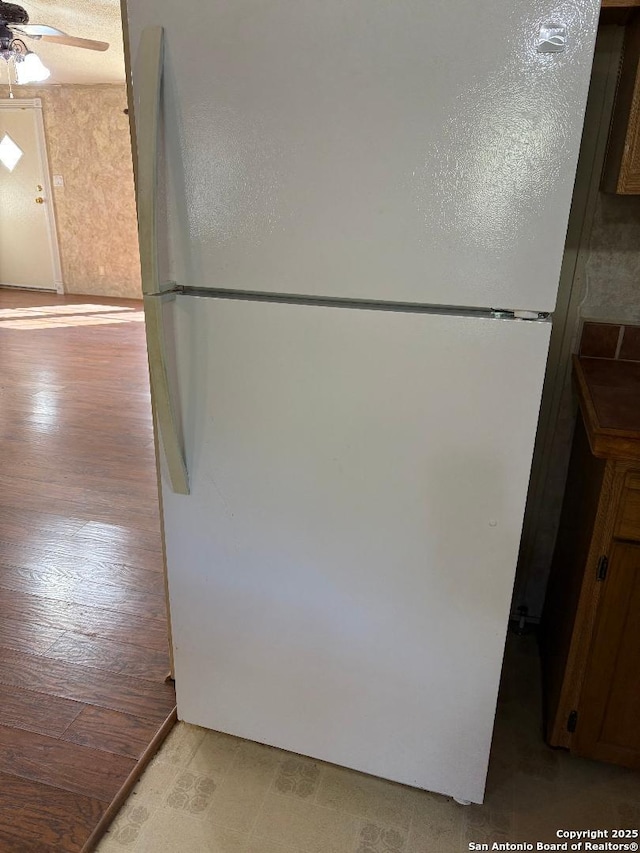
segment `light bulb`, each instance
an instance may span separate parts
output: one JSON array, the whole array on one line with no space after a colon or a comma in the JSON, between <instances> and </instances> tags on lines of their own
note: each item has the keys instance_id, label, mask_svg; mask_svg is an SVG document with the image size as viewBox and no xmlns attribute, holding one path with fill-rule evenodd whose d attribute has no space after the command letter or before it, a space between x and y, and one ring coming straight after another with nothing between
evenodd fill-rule
<instances>
[{"instance_id":1,"label":"light bulb","mask_svg":"<svg viewBox=\"0 0 640 853\"><path fill-rule=\"evenodd\" d=\"M49 78L50 72L34 52L29 51L21 61L16 62L16 74L18 84L24 84L41 82Z\"/></svg>"}]
</instances>

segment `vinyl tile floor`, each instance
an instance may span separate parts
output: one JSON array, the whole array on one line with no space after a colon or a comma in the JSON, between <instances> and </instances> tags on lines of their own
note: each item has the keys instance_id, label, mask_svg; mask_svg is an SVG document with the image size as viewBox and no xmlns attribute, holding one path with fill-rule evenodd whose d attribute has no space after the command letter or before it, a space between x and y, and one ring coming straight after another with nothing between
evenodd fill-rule
<instances>
[{"instance_id":1,"label":"vinyl tile floor","mask_svg":"<svg viewBox=\"0 0 640 853\"><path fill-rule=\"evenodd\" d=\"M484 805L461 806L446 798L179 722L144 774L97 849L100 853L448 853L472 849L492 849L493 842L562 842L558 830L640 828L640 773L569 756L566 752L545 746L541 735L541 695L536 639L509 635ZM488 844L488 848L473 848L471 844Z\"/></svg>"}]
</instances>

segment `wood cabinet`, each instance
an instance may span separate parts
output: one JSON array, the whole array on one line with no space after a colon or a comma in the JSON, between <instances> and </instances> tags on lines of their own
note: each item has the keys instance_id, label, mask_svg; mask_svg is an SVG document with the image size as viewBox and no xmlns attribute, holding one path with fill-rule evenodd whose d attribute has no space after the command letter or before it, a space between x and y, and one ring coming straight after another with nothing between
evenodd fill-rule
<instances>
[{"instance_id":1,"label":"wood cabinet","mask_svg":"<svg viewBox=\"0 0 640 853\"><path fill-rule=\"evenodd\" d=\"M601 5L602 10L611 8L616 9L631 9L640 7L640 0L602 0Z\"/></svg>"},{"instance_id":2,"label":"wood cabinet","mask_svg":"<svg viewBox=\"0 0 640 853\"><path fill-rule=\"evenodd\" d=\"M576 754L640 769L640 431L631 427L640 416L640 365L599 359L575 360L581 415L575 433L565 498L541 629L547 740L550 745L566 747Z\"/></svg>"},{"instance_id":3,"label":"wood cabinet","mask_svg":"<svg viewBox=\"0 0 640 853\"><path fill-rule=\"evenodd\" d=\"M613 541L606 578L602 589L591 650L581 691L573 752L590 757L631 766L640 766L640 685L639 678L640 656L640 544Z\"/></svg>"},{"instance_id":4,"label":"wood cabinet","mask_svg":"<svg viewBox=\"0 0 640 853\"><path fill-rule=\"evenodd\" d=\"M632 20L627 24L624 45L623 56L611 125L602 181L602 190L619 194L640 194L640 15L637 11Z\"/></svg>"}]
</instances>

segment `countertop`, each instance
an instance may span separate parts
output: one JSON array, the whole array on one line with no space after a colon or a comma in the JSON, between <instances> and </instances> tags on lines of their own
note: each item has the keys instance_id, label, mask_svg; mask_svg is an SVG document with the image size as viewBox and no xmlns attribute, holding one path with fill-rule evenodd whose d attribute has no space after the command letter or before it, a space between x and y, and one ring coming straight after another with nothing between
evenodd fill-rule
<instances>
[{"instance_id":1,"label":"countertop","mask_svg":"<svg viewBox=\"0 0 640 853\"><path fill-rule=\"evenodd\" d=\"M592 451L596 457L605 458L640 459L640 362L578 356L574 356L574 370L580 406Z\"/></svg>"}]
</instances>

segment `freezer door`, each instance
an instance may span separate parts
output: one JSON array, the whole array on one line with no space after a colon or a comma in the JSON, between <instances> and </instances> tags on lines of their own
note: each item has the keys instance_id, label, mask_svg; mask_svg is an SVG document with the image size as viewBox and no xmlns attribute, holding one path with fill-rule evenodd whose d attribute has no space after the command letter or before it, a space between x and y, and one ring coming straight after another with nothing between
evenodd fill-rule
<instances>
[{"instance_id":1,"label":"freezer door","mask_svg":"<svg viewBox=\"0 0 640 853\"><path fill-rule=\"evenodd\" d=\"M165 480L163 494L179 717L187 721L413 785L479 802L483 795L506 629L550 326L543 323L204 298L180 297L165 310L175 311L179 381L191 496L176 495Z\"/></svg>"},{"instance_id":2,"label":"freezer door","mask_svg":"<svg viewBox=\"0 0 640 853\"><path fill-rule=\"evenodd\" d=\"M142 28L160 23L166 30L164 109L165 156L161 168L168 209L162 220L163 275L186 286L419 303L553 311L589 79L600 0L504 0L441 2L418 0L214 0L189 4L171 0L127 0L136 94L140 73L135 61ZM549 21L566 26L566 48L560 52L539 52L555 42L543 42Z\"/></svg>"}]
</instances>

